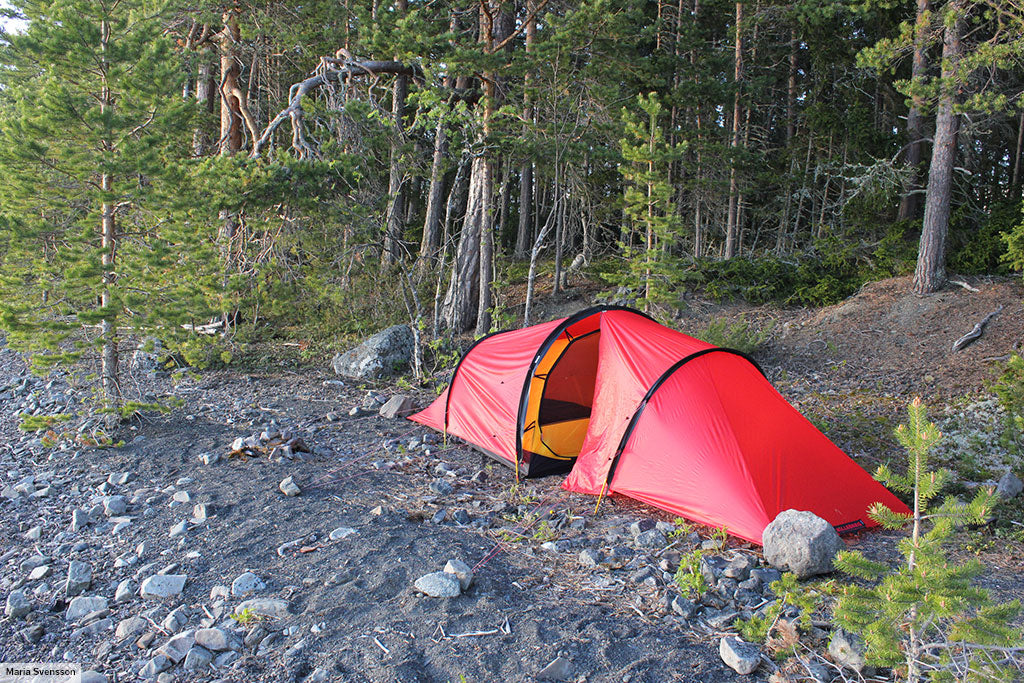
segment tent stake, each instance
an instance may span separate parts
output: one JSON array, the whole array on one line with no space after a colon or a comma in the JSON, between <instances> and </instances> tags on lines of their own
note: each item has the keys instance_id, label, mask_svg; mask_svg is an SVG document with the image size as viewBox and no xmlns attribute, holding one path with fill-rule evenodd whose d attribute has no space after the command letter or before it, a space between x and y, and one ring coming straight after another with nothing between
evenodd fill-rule
<instances>
[{"instance_id":1,"label":"tent stake","mask_svg":"<svg viewBox=\"0 0 1024 683\"><path fill-rule=\"evenodd\" d=\"M598 510L600 504L607 488L607 480L603 485L596 504L595 506L594 513L596 514Z\"/></svg>"}]
</instances>

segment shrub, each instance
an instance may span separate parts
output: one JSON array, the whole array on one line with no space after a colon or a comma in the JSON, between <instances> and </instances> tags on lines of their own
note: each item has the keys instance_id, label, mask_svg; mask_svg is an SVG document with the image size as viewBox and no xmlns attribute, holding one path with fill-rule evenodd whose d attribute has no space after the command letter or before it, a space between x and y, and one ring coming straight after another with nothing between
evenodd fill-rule
<instances>
[{"instance_id":1,"label":"shrub","mask_svg":"<svg viewBox=\"0 0 1024 683\"><path fill-rule=\"evenodd\" d=\"M711 321L705 329L696 334L697 338L716 346L730 348L740 351L749 355L757 351L769 338L773 327L773 322L757 329L752 325L743 317L732 323L723 319Z\"/></svg>"}]
</instances>

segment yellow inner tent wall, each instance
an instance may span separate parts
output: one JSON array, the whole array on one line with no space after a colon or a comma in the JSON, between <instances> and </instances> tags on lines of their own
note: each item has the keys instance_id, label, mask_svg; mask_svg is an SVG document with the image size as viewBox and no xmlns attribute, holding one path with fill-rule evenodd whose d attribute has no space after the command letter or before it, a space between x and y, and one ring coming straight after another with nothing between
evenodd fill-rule
<instances>
[{"instance_id":1,"label":"yellow inner tent wall","mask_svg":"<svg viewBox=\"0 0 1024 683\"><path fill-rule=\"evenodd\" d=\"M597 344L600 335L595 315L593 320L584 320L557 338L537 365L530 380L522 441L523 450L558 460L571 460L579 455L589 424L589 408L592 403L597 361ZM587 412L586 416L573 416L567 419L542 414L542 401L570 405L577 412Z\"/></svg>"}]
</instances>

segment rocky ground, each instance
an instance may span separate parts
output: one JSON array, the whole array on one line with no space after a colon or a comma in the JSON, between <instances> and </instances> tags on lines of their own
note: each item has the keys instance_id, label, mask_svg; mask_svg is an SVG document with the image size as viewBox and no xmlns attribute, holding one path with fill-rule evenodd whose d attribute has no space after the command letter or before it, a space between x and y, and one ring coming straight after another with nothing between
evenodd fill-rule
<instances>
[{"instance_id":1,"label":"rocky ground","mask_svg":"<svg viewBox=\"0 0 1024 683\"><path fill-rule=\"evenodd\" d=\"M341 380L326 368L136 378L140 396L177 395L186 403L168 414L136 418L106 447L96 447L98 423L54 425L52 434L19 432L20 413L74 413L85 398L68 378L36 380L13 351L0 350L0 473L0 593L7 603L0 629L0 661L70 661L94 672L84 680L239 681L695 681L766 680L776 668L771 658L721 638L735 632L733 621L766 610L775 597L767 585L777 576L754 547L676 523L657 510L613 497L594 510L595 499L562 491L556 478L515 484L511 472L406 420L380 417L380 407L399 389ZM889 431L907 397L897 386L872 392L843 380L846 366L807 367L807 358L780 337L765 351L780 389L866 467L894 456ZM885 681L884 672L854 672L843 648L827 656L828 623L817 622L802 634L801 665L788 680L852 680L864 675ZM985 581L1002 599L1022 595L1020 541L1010 538L981 553L993 568ZM988 455L999 448L985 445L995 407L956 413L958 434ZM694 569L706 585L701 594L682 595L672 576L697 547L706 553ZM892 535L868 533L846 541L876 557L891 556ZM1010 456L1000 452L980 475L997 479ZM752 676L735 672L757 664ZM986 399L971 393L970 406ZM412 394L423 405L431 396Z\"/></svg>"}]
</instances>

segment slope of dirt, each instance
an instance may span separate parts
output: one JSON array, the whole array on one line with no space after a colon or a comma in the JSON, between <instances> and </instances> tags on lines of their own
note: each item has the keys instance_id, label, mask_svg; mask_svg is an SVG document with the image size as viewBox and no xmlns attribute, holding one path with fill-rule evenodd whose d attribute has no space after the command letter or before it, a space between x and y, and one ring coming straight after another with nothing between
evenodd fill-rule
<instances>
[{"instance_id":1,"label":"slope of dirt","mask_svg":"<svg viewBox=\"0 0 1024 683\"><path fill-rule=\"evenodd\" d=\"M909 394L919 393L949 398L980 390L993 375L998 360L1004 360L1024 343L1024 289L1018 280L971 278L969 283L980 291L972 292L956 285L926 297L910 293L911 278L905 276L867 284L860 292L835 306L783 316L774 352L789 365L825 366L841 382L863 386L880 386L886 390ZM952 344L989 314L1002 308L985 328L981 338L960 351L952 352Z\"/></svg>"}]
</instances>

